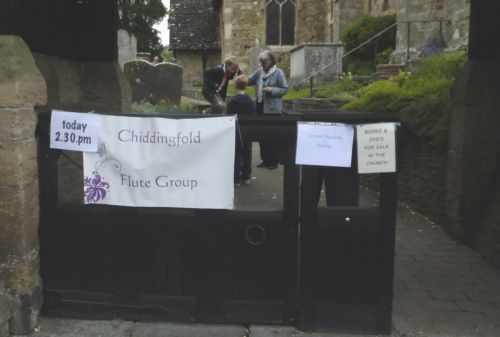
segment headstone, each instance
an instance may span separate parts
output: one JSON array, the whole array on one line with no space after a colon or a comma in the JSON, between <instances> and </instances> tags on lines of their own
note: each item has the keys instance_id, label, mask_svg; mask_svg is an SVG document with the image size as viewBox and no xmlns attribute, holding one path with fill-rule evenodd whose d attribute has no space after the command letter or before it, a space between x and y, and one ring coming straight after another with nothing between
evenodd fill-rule
<instances>
[{"instance_id":1,"label":"headstone","mask_svg":"<svg viewBox=\"0 0 500 337\"><path fill-rule=\"evenodd\" d=\"M132 91L132 101L137 102L149 101L154 104L159 103L162 99L172 104L180 104L183 70L180 66L170 63L161 63L157 65L153 65L148 62L141 60L135 60L126 63L124 68L125 74L130 84Z\"/></svg>"}]
</instances>

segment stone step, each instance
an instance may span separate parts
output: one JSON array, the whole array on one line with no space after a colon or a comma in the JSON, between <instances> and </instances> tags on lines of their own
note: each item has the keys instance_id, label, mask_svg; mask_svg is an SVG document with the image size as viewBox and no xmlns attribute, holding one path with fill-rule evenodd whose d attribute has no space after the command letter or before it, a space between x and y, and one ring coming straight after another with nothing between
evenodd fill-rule
<instances>
[{"instance_id":1,"label":"stone step","mask_svg":"<svg viewBox=\"0 0 500 337\"><path fill-rule=\"evenodd\" d=\"M308 98L304 99L284 100L284 108L288 110L304 111L305 110L338 110L340 102L332 99L316 98Z\"/></svg>"},{"instance_id":2,"label":"stone step","mask_svg":"<svg viewBox=\"0 0 500 337\"><path fill-rule=\"evenodd\" d=\"M380 79L388 78L392 76L398 75L400 71L407 71L408 69L408 65L406 64L379 64L380 65L377 65L376 76L379 80Z\"/></svg>"}]
</instances>

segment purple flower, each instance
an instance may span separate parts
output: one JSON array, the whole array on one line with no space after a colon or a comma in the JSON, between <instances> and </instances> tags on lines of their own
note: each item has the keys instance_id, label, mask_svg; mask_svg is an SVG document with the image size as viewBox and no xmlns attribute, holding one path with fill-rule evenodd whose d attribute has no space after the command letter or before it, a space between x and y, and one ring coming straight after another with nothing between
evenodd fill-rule
<instances>
[{"instance_id":1,"label":"purple flower","mask_svg":"<svg viewBox=\"0 0 500 337\"><path fill-rule=\"evenodd\" d=\"M84 190L85 200L87 204L97 203L99 201L105 199L107 193L109 189L110 185L102 179L98 172L93 172L94 177L84 177Z\"/></svg>"}]
</instances>

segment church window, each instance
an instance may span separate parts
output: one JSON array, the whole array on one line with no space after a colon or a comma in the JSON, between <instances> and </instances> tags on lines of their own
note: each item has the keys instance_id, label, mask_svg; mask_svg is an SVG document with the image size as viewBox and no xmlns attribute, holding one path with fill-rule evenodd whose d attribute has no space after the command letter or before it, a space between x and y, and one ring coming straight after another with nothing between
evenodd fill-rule
<instances>
[{"instance_id":1,"label":"church window","mask_svg":"<svg viewBox=\"0 0 500 337\"><path fill-rule=\"evenodd\" d=\"M296 4L296 0L267 0L266 5L266 45L295 45L295 24Z\"/></svg>"}]
</instances>

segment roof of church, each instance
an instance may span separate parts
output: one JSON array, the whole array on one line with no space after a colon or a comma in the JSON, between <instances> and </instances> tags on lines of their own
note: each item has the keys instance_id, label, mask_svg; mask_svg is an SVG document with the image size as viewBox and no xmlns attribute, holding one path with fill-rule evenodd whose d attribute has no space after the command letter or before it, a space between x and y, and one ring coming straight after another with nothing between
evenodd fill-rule
<instances>
[{"instance_id":1,"label":"roof of church","mask_svg":"<svg viewBox=\"0 0 500 337\"><path fill-rule=\"evenodd\" d=\"M171 0L169 21L170 33L170 48L173 50L191 50L195 51L204 50L216 50L220 49L219 36L219 17L214 8L214 0Z\"/></svg>"}]
</instances>

